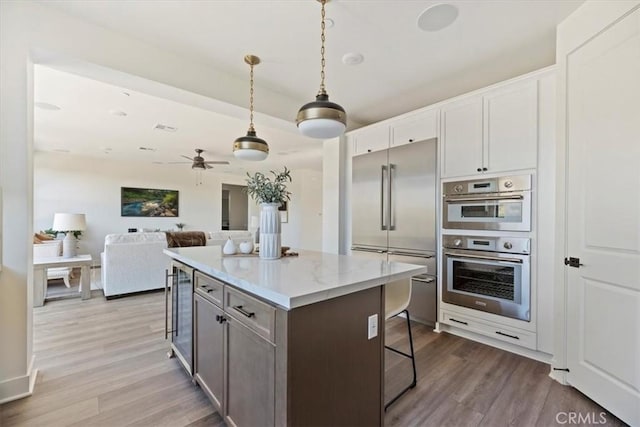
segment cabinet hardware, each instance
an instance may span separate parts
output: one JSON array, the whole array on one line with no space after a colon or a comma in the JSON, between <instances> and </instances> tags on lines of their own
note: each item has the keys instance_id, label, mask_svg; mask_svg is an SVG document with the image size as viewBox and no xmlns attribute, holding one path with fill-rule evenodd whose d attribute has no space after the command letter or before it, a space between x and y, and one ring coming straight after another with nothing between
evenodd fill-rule
<instances>
[{"instance_id":1,"label":"cabinet hardware","mask_svg":"<svg viewBox=\"0 0 640 427\"><path fill-rule=\"evenodd\" d=\"M453 318L449 318L449 320L457 323L463 324L467 326L468 326L468 322L460 321Z\"/></svg>"},{"instance_id":2,"label":"cabinet hardware","mask_svg":"<svg viewBox=\"0 0 640 427\"><path fill-rule=\"evenodd\" d=\"M247 317L250 318L255 316L255 313L253 312L248 312L248 311L244 309L242 305L238 305L240 306L233 306L234 309L242 314Z\"/></svg>"},{"instance_id":3,"label":"cabinet hardware","mask_svg":"<svg viewBox=\"0 0 640 427\"><path fill-rule=\"evenodd\" d=\"M507 334L500 331L496 331L496 334L507 337L518 340L521 339L518 336Z\"/></svg>"},{"instance_id":4,"label":"cabinet hardware","mask_svg":"<svg viewBox=\"0 0 640 427\"><path fill-rule=\"evenodd\" d=\"M482 170L482 168L477 168L477 172L481 172Z\"/></svg>"},{"instance_id":5,"label":"cabinet hardware","mask_svg":"<svg viewBox=\"0 0 640 427\"><path fill-rule=\"evenodd\" d=\"M410 138L409 140L408 138L408 142L412 143L413 141L414 143L414 139Z\"/></svg>"},{"instance_id":6,"label":"cabinet hardware","mask_svg":"<svg viewBox=\"0 0 640 427\"><path fill-rule=\"evenodd\" d=\"M174 330L168 330L168 302L169 282L169 278L173 278L177 275L173 274L169 274L168 270L166 268L165 271L165 311L165 340L169 339L168 338L168 334Z\"/></svg>"},{"instance_id":7,"label":"cabinet hardware","mask_svg":"<svg viewBox=\"0 0 640 427\"><path fill-rule=\"evenodd\" d=\"M481 169L484 171L488 171L488 168L484 167Z\"/></svg>"},{"instance_id":8,"label":"cabinet hardware","mask_svg":"<svg viewBox=\"0 0 640 427\"><path fill-rule=\"evenodd\" d=\"M553 368L554 371L562 371L569 372L571 371L567 368Z\"/></svg>"},{"instance_id":9,"label":"cabinet hardware","mask_svg":"<svg viewBox=\"0 0 640 427\"><path fill-rule=\"evenodd\" d=\"M216 321L221 324L227 321L227 320L224 316L220 315L216 315Z\"/></svg>"},{"instance_id":10,"label":"cabinet hardware","mask_svg":"<svg viewBox=\"0 0 640 427\"><path fill-rule=\"evenodd\" d=\"M580 263L580 258L570 257L568 258L564 258L564 264L570 266L570 267L579 268L585 264Z\"/></svg>"}]
</instances>

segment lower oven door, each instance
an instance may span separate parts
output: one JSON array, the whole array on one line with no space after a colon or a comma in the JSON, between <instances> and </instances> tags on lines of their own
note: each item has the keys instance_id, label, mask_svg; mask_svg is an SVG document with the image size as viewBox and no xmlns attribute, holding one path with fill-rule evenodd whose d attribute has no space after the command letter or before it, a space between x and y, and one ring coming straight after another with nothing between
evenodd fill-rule
<instances>
[{"instance_id":1,"label":"lower oven door","mask_svg":"<svg viewBox=\"0 0 640 427\"><path fill-rule=\"evenodd\" d=\"M530 321L530 264L528 255L508 254L478 251L445 249L443 263L442 297L444 302L505 316L526 321Z\"/></svg>"}]
</instances>

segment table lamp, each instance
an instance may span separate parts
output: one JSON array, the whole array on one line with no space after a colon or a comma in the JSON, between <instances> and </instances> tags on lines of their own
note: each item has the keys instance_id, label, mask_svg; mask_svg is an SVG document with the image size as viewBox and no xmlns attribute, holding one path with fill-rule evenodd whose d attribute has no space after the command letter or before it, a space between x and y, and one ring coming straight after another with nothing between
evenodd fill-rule
<instances>
[{"instance_id":1,"label":"table lamp","mask_svg":"<svg viewBox=\"0 0 640 427\"><path fill-rule=\"evenodd\" d=\"M85 214L61 213L55 213L52 229L61 232L65 233L65 237L63 240L63 257L68 258L74 257L78 254L76 248L77 240L73 232L76 231L82 231L86 230L86 225Z\"/></svg>"}]
</instances>

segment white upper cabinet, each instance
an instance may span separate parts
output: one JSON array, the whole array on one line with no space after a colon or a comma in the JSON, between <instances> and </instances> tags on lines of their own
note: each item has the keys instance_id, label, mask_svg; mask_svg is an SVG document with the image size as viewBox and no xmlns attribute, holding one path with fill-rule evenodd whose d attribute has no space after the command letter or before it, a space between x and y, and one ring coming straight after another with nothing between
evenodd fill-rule
<instances>
[{"instance_id":1,"label":"white upper cabinet","mask_svg":"<svg viewBox=\"0 0 640 427\"><path fill-rule=\"evenodd\" d=\"M358 131L353 136L353 156L382 150L389 148L389 124L383 125L375 125Z\"/></svg>"},{"instance_id":2,"label":"white upper cabinet","mask_svg":"<svg viewBox=\"0 0 640 427\"><path fill-rule=\"evenodd\" d=\"M495 93L490 93L484 97L484 119L485 125L483 167L492 172L535 168L537 161L537 143L538 131L537 127L538 83L536 79Z\"/></svg>"},{"instance_id":3,"label":"white upper cabinet","mask_svg":"<svg viewBox=\"0 0 640 427\"><path fill-rule=\"evenodd\" d=\"M482 171L483 155L483 128L482 111L483 105L481 97L475 97L443 106L441 112L442 130L441 134L443 151L443 158L442 177L450 177L471 175Z\"/></svg>"},{"instance_id":4,"label":"white upper cabinet","mask_svg":"<svg viewBox=\"0 0 640 427\"><path fill-rule=\"evenodd\" d=\"M392 123L391 128L392 135L391 142L392 147L429 139L437 137L437 116L438 110L433 110L427 111L408 117L400 119Z\"/></svg>"},{"instance_id":5,"label":"white upper cabinet","mask_svg":"<svg viewBox=\"0 0 640 427\"><path fill-rule=\"evenodd\" d=\"M444 105L441 112L443 159L442 178L473 175L480 173L493 173L535 168L537 160L538 118L538 78L501 87L460 101Z\"/></svg>"}]
</instances>

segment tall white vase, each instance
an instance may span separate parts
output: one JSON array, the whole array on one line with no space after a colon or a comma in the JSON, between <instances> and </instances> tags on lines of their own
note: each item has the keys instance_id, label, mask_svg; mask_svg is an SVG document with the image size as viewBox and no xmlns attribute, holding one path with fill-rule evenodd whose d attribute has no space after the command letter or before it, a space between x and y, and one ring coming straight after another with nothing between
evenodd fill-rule
<instances>
[{"instance_id":1,"label":"tall white vase","mask_svg":"<svg viewBox=\"0 0 640 427\"><path fill-rule=\"evenodd\" d=\"M260 248L259 250L260 258L265 259L277 259L281 257L281 223L278 208L281 203L261 203L260 226Z\"/></svg>"}]
</instances>

